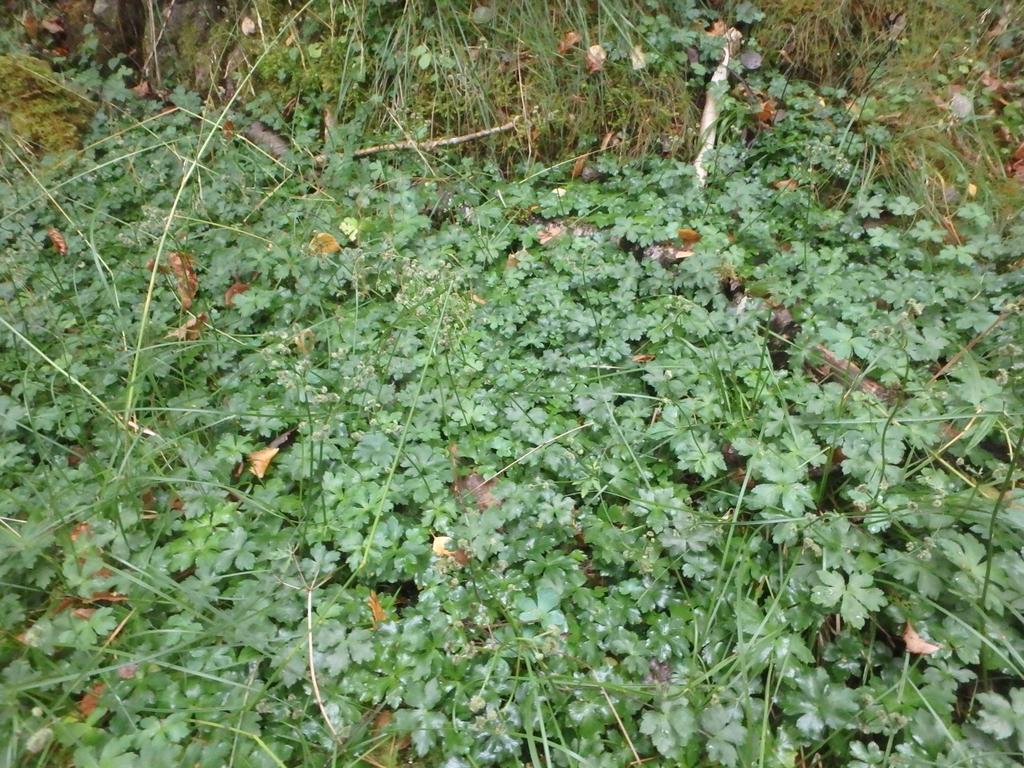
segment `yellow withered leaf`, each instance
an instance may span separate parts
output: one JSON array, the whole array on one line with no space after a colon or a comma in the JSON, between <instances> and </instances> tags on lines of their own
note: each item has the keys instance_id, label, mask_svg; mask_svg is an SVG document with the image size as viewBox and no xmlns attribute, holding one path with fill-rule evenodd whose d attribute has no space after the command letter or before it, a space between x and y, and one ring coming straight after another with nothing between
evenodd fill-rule
<instances>
[{"instance_id":1,"label":"yellow withered leaf","mask_svg":"<svg viewBox=\"0 0 1024 768\"><path fill-rule=\"evenodd\" d=\"M263 478L271 463L279 452L281 448L271 446L251 452L248 456L250 470L259 480Z\"/></svg>"},{"instance_id":2,"label":"yellow withered leaf","mask_svg":"<svg viewBox=\"0 0 1024 768\"><path fill-rule=\"evenodd\" d=\"M701 240L701 235L694 229L687 227L677 229L677 234L684 246L688 248Z\"/></svg>"},{"instance_id":3,"label":"yellow withered leaf","mask_svg":"<svg viewBox=\"0 0 1024 768\"><path fill-rule=\"evenodd\" d=\"M909 621L904 628L903 638L907 651L912 654L925 655L929 655L934 653L941 649L941 646L930 642L921 637L914 629Z\"/></svg>"},{"instance_id":4,"label":"yellow withered leaf","mask_svg":"<svg viewBox=\"0 0 1024 768\"><path fill-rule=\"evenodd\" d=\"M368 600L373 622L375 627L378 625L387 621L387 616L375 591L371 591Z\"/></svg>"},{"instance_id":5,"label":"yellow withered leaf","mask_svg":"<svg viewBox=\"0 0 1024 768\"><path fill-rule=\"evenodd\" d=\"M175 339L182 341L193 341L199 338L202 330L208 322L208 317L206 313L190 317L183 325L167 333L164 338Z\"/></svg>"},{"instance_id":6,"label":"yellow withered leaf","mask_svg":"<svg viewBox=\"0 0 1024 768\"><path fill-rule=\"evenodd\" d=\"M318 232L312 238L308 246L311 253L315 255L324 255L336 253L340 251L341 247L338 241L333 235L323 232Z\"/></svg>"}]
</instances>

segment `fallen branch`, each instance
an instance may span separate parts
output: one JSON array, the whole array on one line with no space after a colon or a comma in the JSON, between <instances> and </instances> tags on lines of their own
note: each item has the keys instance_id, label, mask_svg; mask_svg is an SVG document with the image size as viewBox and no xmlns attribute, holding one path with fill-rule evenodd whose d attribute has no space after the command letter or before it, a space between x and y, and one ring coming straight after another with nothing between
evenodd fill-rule
<instances>
[{"instance_id":1,"label":"fallen branch","mask_svg":"<svg viewBox=\"0 0 1024 768\"><path fill-rule=\"evenodd\" d=\"M999 325L1016 309L1016 305L1011 305L1003 310L985 329L980 332L973 338L930 378L929 383L933 383L949 371L986 336L991 332Z\"/></svg>"},{"instance_id":2,"label":"fallen branch","mask_svg":"<svg viewBox=\"0 0 1024 768\"><path fill-rule=\"evenodd\" d=\"M518 116L512 120L502 125L458 136L444 138L418 142L412 140L376 145L356 150L352 153L354 158L360 158L388 151L409 150L425 151L443 147L454 146L514 129L519 119ZM325 153L316 156L315 161L318 165L325 163L327 158Z\"/></svg>"},{"instance_id":3,"label":"fallen branch","mask_svg":"<svg viewBox=\"0 0 1024 768\"><path fill-rule=\"evenodd\" d=\"M713 74L708 87L700 128L702 144L694 162L694 167L700 187L706 187L708 172L705 164L706 156L715 148L719 110L718 97L715 89L715 85L728 79L728 66L732 57L737 55L743 34L734 28L729 28L724 36L722 60Z\"/></svg>"},{"instance_id":4,"label":"fallen branch","mask_svg":"<svg viewBox=\"0 0 1024 768\"><path fill-rule=\"evenodd\" d=\"M339 734L326 709L319 687L316 672L314 657L313 626L313 592L316 587L313 583L306 587L307 648L308 652L308 665L313 695L323 720L336 743L341 741Z\"/></svg>"},{"instance_id":5,"label":"fallen branch","mask_svg":"<svg viewBox=\"0 0 1024 768\"><path fill-rule=\"evenodd\" d=\"M814 351L819 354L824 361L822 365L810 366L815 373L823 379L831 377L835 377L847 386L856 388L861 391L872 395L881 401L888 402L894 398L895 393L878 382L866 377L858 366L850 361L839 357L821 344L814 346Z\"/></svg>"}]
</instances>

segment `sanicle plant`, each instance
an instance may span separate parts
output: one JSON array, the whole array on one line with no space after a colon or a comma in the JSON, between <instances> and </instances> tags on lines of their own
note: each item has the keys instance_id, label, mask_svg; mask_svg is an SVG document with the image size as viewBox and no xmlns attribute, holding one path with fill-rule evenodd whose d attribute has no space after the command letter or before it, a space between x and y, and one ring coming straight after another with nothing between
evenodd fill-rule
<instances>
[{"instance_id":1,"label":"sanicle plant","mask_svg":"<svg viewBox=\"0 0 1024 768\"><path fill-rule=\"evenodd\" d=\"M18 160L5 142L0 222L0 617L0 764L49 766L542 766L1017 766L1024 755L1024 553L1022 476L1024 220L989 207L976 179L951 178L943 209L874 173L889 139L887 119L842 94L761 66L748 49L738 86L719 87L717 140L695 169L692 152L623 160L606 147L576 163L501 167L463 154L463 143L367 152L272 152L243 133L244 108L227 114L180 87L157 110L111 76L85 148L53 167ZM635 65L641 54L612 40L565 43L593 72ZM677 30L708 77L722 60L722 34L711 25ZM647 16L642 26L669 51L672 36ZM997 124L1019 131L1019 113L1003 105ZM433 68L435 52L421 50L417 66Z\"/></svg>"}]
</instances>

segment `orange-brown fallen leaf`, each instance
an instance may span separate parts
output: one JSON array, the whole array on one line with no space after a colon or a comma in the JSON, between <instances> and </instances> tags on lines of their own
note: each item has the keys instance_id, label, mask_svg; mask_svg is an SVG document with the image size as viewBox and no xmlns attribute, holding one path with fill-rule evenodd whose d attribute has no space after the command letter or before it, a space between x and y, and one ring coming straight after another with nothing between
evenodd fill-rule
<instances>
[{"instance_id":1,"label":"orange-brown fallen leaf","mask_svg":"<svg viewBox=\"0 0 1024 768\"><path fill-rule=\"evenodd\" d=\"M381 604L378 596L375 591L371 590L368 600L368 604L370 609L373 622L375 628L379 625L387 621L387 616Z\"/></svg>"},{"instance_id":2,"label":"orange-brown fallen leaf","mask_svg":"<svg viewBox=\"0 0 1024 768\"><path fill-rule=\"evenodd\" d=\"M921 655L930 655L941 649L941 646L930 642L922 638L914 629L911 623L907 621L903 633L903 638L906 648L909 653Z\"/></svg>"},{"instance_id":3,"label":"orange-brown fallen leaf","mask_svg":"<svg viewBox=\"0 0 1024 768\"><path fill-rule=\"evenodd\" d=\"M187 310L191 308L195 296L198 290L198 279L192 257L182 252L175 251L167 254L167 264L158 266L158 271L163 274L171 274L175 277L177 290L183 309ZM147 270L152 270L155 262L149 259L146 266Z\"/></svg>"},{"instance_id":4,"label":"orange-brown fallen leaf","mask_svg":"<svg viewBox=\"0 0 1024 768\"><path fill-rule=\"evenodd\" d=\"M263 479L265 474L274 458L279 453L280 448L273 446L270 446L251 452L248 456L250 471L259 479Z\"/></svg>"},{"instance_id":5,"label":"orange-brown fallen leaf","mask_svg":"<svg viewBox=\"0 0 1024 768\"><path fill-rule=\"evenodd\" d=\"M180 252L171 252L168 256L168 267L176 280L178 293L181 300L183 309L188 310L192 306L193 300L198 290L198 279L192 258L187 254Z\"/></svg>"},{"instance_id":6,"label":"orange-brown fallen leaf","mask_svg":"<svg viewBox=\"0 0 1024 768\"><path fill-rule=\"evenodd\" d=\"M580 34L574 30L570 30L565 33L560 40L557 49L559 54L564 55L579 43L581 39Z\"/></svg>"},{"instance_id":7,"label":"orange-brown fallen leaf","mask_svg":"<svg viewBox=\"0 0 1024 768\"><path fill-rule=\"evenodd\" d=\"M640 364L652 361L657 357L653 354L637 354L631 357L633 362Z\"/></svg>"},{"instance_id":8,"label":"orange-brown fallen leaf","mask_svg":"<svg viewBox=\"0 0 1024 768\"><path fill-rule=\"evenodd\" d=\"M710 27L706 30L708 34L715 36L723 36L728 32L728 27L724 21L719 18L712 23Z\"/></svg>"},{"instance_id":9,"label":"orange-brown fallen leaf","mask_svg":"<svg viewBox=\"0 0 1024 768\"><path fill-rule=\"evenodd\" d=\"M54 248L60 256L66 256L68 252L68 248L66 240L60 231L54 227L48 229L47 234Z\"/></svg>"},{"instance_id":10,"label":"orange-brown fallen leaf","mask_svg":"<svg viewBox=\"0 0 1024 768\"><path fill-rule=\"evenodd\" d=\"M790 178L775 181L773 185L777 190L784 191L795 191L799 186L798 182Z\"/></svg>"},{"instance_id":11,"label":"orange-brown fallen leaf","mask_svg":"<svg viewBox=\"0 0 1024 768\"><path fill-rule=\"evenodd\" d=\"M316 255L326 255L336 253L340 251L341 247L337 239L329 233L319 232L314 235L309 244L309 248L310 252Z\"/></svg>"},{"instance_id":12,"label":"orange-brown fallen leaf","mask_svg":"<svg viewBox=\"0 0 1024 768\"><path fill-rule=\"evenodd\" d=\"M486 305L487 301L478 295L476 294L471 294L470 297L473 302L481 306Z\"/></svg>"},{"instance_id":13,"label":"orange-brown fallen leaf","mask_svg":"<svg viewBox=\"0 0 1024 768\"><path fill-rule=\"evenodd\" d=\"M755 115L756 119L761 123L765 125L769 125L774 121L776 114L776 106L774 101L770 99L761 102L759 111Z\"/></svg>"},{"instance_id":14,"label":"orange-brown fallen leaf","mask_svg":"<svg viewBox=\"0 0 1024 768\"><path fill-rule=\"evenodd\" d=\"M487 481L477 473L473 473L465 477L456 479L454 489L456 496L463 498L470 496L474 497L478 510L483 511L500 505L500 501L492 494L493 480Z\"/></svg>"},{"instance_id":15,"label":"orange-brown fallen leaf","mask_svg":"<svg viewBox=\"0 0 1024 768\"><path fill-rule=\"evenodd\" d=\"M246 292L251 286L247 283L237 280L226 290L224 297L224 303L228 308L233 306L234 297Z\"/></svg>"},{"instance_id":16,"label":"orange-brown fallen leaf","mask_svg":"<svg viewBox=\"0 0 1024 768\"><path fill-rule=\"evenodd\" d=\"M79 714L84 718L89 717L95 710L100 702L100 698L105 690L106 686L102 681L94 684L85 692L79 701L77 707Z\"/></svg>"},{"instance_id":17,"label":"orange-brown fallen leaf","mask_svg":"<svg viewBox=\"0 0 1024 768\"><path fill-rule=\"evenodd\" d=\"M175 339L182 341L193 341L199 338L202 330L207 323L208 317L205 312L199 315L190 317L185 323L178 328L166 334L166 338Z\"/></svg>"},{"instance_id":18,"label":"orange-brown fallen leaf","mask_svg":"<svg viewBox=\"0 0 1024 768\"><path fill-rule=\"evenodd\" d=\"M677 234L684 246L688 248L695 244L701 240L701 235L695 230L691 228L685 227L677 230Z\"/></svg>"},{"instance_id":19,"label":"orange-brown fallen leaf","mask_svg":"<svg viewBox=\"0 0 1024 768\"><path fill-rule=\"evenodd\" d=\"M840 358L823 345L816 345L813 350L823 360L823 364L819 365L808 363L812 371L823 380L830 378L836 379L845 385L857 388L861 391L872 395L882 401L889 401L895 398L897 393L870 378L864 377L860 368L853 362Z\"/></svg>"}]
</instances>

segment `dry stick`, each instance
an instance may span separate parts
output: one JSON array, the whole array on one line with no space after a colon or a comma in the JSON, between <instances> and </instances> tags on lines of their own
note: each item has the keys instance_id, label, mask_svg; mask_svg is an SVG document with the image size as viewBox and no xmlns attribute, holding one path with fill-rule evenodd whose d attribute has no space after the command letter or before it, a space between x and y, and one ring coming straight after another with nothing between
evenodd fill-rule
<instances>
[{"instance_id":1,"label":"dry stick","mask_svg":"<svg viewBox=\"0 0 1024 768\"><path fill-rule=\"evenodd\" d=\"M635 759L632 765L642 765L643 761L638 754L632 741L611 699L608 694L606 689L602 687L601 690L626 741Z\"/></svg>"},{"instance_id":2,"label":"dry stick","mask_svg":"<svg viewBox=\"0 0 1024 768\"><path fill-rule=\"evenodd\" d=\"M931 377L929 383L933 383L947 372L959 362L962 357L966 354L1010 315L1016 306L1012 305L1003 310L990 324L990 325L980 332L972 339L957 353Z\"/></svg>"},{"instance_id":3,"label":"dry stick","mask_svg":"<svg viewBox=\"0 0 1024 768\"><path fill-rule=\"evenodd\" d=\"M559 440L562 438L584 429L593 426L593 422L589 421L551 438L539 444L483 481L480 485L482 487L490 483L505 472L523 461L534 453Z\"/></svg>"},{"instance_id":4,"label":"dry stick","mask_svg":"<svg viewBox=\"0 0 1024 768\"><path fill-rule=\"evenodd\" d=\"M317 705L325 723L335 741L340 741L339 735L326 710L319 688L315 670L313 640L312 597L315 585L311 584L306 588L307 598L306 603L307 625L307 643L309 668L312 688Z\"/></svg>"},{"instance_id":5,"label":"dry stick","mask_svg":"<svg viewBox=\"0 0 1024 768\"><path fill-rule=\"evenodd\" d=\"M694 167L700 188L706 186L708 173L705 163L705 156L714 149L716 142L716 130L719 113L719 108L717 96L714 90L715 84L728 80L728 66L732 56L737 53L743 36L736 28L729 28L724 37L722 60L713 74L707 90L706 100L701 120L700 133L702 140L702 145L694 161Z\"/></svg>"},{"instance_id":6,"label":"dry stick","mask_svg":"<svg viewBox=\"0 0 1024 768\"><path fill-rule=\"evenodd\" d=\"M813 367L823 376L834 374L846 384L872 395L882 401L887 402L893 398L893 392L877 382L865 376L857 365L836 355L827 348L819 344L814 349L824 360L823 366Z\"/></svg>"},{"instance_id":7,"label":"dry stick","mask_svg":"<svg viewBox=\"0 0 1024 768\"><path fill-rule=\"evenodd\" d=\"M506 132L513 129L520 118L518 116L512 120L502 125L463 135L419 142L411 140L372 146L354 151L352 157L359 158L387 151L414 149L418 151L425 150L431 150L438 147L453 146L499 133ZM315 162L319 164L326 162L326 153L315 156Z\"/></svg>"}]
</instances>

